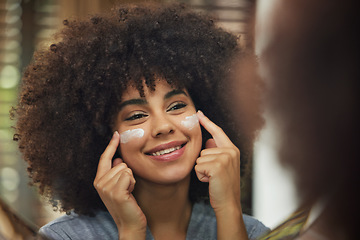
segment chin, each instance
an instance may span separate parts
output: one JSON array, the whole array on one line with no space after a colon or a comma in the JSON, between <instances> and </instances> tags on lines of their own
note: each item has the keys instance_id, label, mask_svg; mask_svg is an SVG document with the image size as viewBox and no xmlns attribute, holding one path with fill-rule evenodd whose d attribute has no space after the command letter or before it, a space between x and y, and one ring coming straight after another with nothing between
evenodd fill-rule
<instances>
[{"instance_id":1,"label":"chin","mask_svg":"<svg viewBox=\"0 0 360 240\"><path fill-rule=\"evenodd\" d=\"M189 171L182 171L174 170L176 171L171 171L164 173L164 172L156 177L156 179L154 179L154 182L156 182L160 184L175 184L179 183L183 181L188 181L186 180L190 179L190 173L192 169L187 170Z\"/></svg>"}]
</instances>

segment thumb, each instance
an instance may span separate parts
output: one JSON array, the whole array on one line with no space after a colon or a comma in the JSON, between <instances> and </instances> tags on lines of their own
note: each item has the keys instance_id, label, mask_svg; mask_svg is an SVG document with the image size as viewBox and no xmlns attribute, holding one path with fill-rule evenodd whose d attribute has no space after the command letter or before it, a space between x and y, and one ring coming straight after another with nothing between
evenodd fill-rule
<instances>
[{"instance_id":1,"label":"thumb","mask_svg":"<svg viewBox=\"0 0 360 240\"><path fill-rule=\"evenodd\" d=\"M112 164L112 168L121 163L123 163L123 160L121 158L117 158L113 160Z\"/></svg>"},{"instance_id":2,"label":"thumb","mask_svg":"<svg viewBox=\"0 0 360 240\"><path fill-rule=\"evenodd\" d=\"M214 139L210 138L212 139L208 139L205 144L205 147L206 149L211 148L216 148L217 146Z\"/></svg>"}]
</instances>

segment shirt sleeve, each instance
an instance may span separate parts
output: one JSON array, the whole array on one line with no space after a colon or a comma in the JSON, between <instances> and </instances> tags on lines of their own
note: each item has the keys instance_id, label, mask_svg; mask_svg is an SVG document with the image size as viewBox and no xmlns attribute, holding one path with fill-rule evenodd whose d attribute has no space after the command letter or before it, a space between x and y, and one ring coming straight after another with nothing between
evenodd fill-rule
<instances>
[{"instance_id":1,"label":"shirt sleeve","mask_svg":"<svg viewBox=\"0 0 360 240\"><path fill-rule=\"evenodd\" d=\"M248 238L251 239L256 239L261 236L265 234L271 230L263 224L263 223L256 219L252 217L247 215L243 215L245 226L248 234Z\"/></svg>"},{"instance_id":2,"label":"shirt sleeve","mask_svg":"<svg viewBox=\"0 0 360 240\"><path fill-rule=\"evenodd\" d=\"M65 233L58 232L54 230L49 227L43 227L39 229L38 235L41 240L67 240L72 239Z\"/></svg>"}]
</instances>

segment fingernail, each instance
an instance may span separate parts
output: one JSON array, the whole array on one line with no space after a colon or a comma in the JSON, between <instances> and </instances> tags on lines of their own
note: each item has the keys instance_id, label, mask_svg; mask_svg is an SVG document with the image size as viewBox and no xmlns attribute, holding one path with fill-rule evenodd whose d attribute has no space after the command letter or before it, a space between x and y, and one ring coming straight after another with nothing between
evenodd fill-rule
<instances>
[{"instance_id":1,"label":"fingernail","mask_svg":"<svg viewBox=\"0 0 360 240\"><path fill-rule=\"evenodd\" d=\"M112 138L114 138L118 135L119 135L118 131L115 131Z\"/></svg>"},{"instance_id":2,"label":"fingernail","mask_svg":"<svg viewBox=\"0 0 360 240\"><path fill-rule=\"evenodd\" d=\"M204 117L204 115L202 111L200 110L198 110L197 113L198 117Z\"/></svg>"}]
</instances>

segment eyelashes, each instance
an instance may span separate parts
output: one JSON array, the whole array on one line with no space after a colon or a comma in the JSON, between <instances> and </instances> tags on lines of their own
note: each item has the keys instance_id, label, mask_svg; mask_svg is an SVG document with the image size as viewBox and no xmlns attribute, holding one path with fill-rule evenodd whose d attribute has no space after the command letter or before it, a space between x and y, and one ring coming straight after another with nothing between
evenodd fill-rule
<instances>
[{"instance_id":1,"label":"eyelashes","mask_svg":"<svg viewBox=\"0 0 360 240\"><path fill-rule=\"evenodd\" d=\"M170 105L166 110L166 112L172 112L176 113L177 111L186 107L187 105L186 103L182 102L177 102L170 104ZM139 120L145 118L149 116L150 115L144 112L135 112L129 117L125 118L125 121L132 121Z\"/></svg>"},{"instance_id":2,"label":"eyelashes","mask_svg":"<svg viewBox=\"0 0 360 240\"><path fill-rule=\"evenodd\" d=\"M124 120L126 121L132 121L140 119L148 116L148 114L142 113L136 113L134 114L129 117Z\"/></svg>"},{"instance_id":3,"label":"eyelashes","mask_svg":"<svg viewBox=\"0 0 360 240\"><path fill-rule=\"evenodd\" d=\"M176 102L172 104L171 104L166 111L168 112L171 111L175 111L183 108L187 106L188 105L182 102Z\"/></svg>"}]
</instances>

